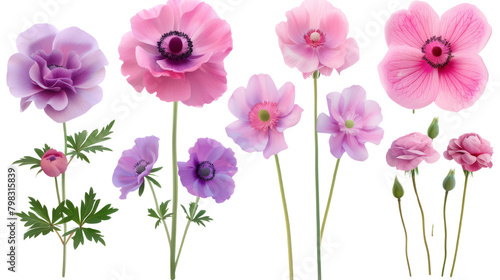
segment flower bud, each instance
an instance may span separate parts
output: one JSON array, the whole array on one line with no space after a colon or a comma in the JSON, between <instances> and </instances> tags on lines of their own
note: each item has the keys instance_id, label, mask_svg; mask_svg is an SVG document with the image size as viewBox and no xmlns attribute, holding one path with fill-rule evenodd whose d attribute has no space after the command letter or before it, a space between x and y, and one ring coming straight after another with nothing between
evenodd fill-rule
<instances>
[{"instance_id":1,"label":"flower bud","mask_svg":"<svg viewBox=\"0 0 500 280\"><path fill-rule=\"evenodd\" d=\"M66 171L68 163L66 156L61 152L57 151L54 149L50 149L46 151L41 160L40 165L44 173L50 177L56 177L60 175Z\"/></svg>"},{"instance_id":2,"label":"flower bud","mask_svg":"<svg viewBox=\"0 0 500 280\"><path fill-rule=\"evenodd\" d=\"M404 190L397 177L396 175L394 182L392 192L394 197L400 199L404 194Z\"/></svg>"},{"instance_id":3,"label":"flower bud","mask_svg":"<svg viewBox=\"0 0 500 280\"><path fill-rule=\"evenodd\" d=\"M427 131L427 135L432 139L434 139L439 135L439 131L438 118L434 118L429 127Z\"/></svg>"},{"instance_id":4,"label":"flower bud","mask_svg":"<svg viewBox=\"0 0 500 280\"><path fill-rule=\"evenodd\" d=\"M451 170L450 170L448 174L443 181L443 187L446 191L450 191L454 189L455 185L455 170L453 169Z\"/></svg>"}]
</instances>

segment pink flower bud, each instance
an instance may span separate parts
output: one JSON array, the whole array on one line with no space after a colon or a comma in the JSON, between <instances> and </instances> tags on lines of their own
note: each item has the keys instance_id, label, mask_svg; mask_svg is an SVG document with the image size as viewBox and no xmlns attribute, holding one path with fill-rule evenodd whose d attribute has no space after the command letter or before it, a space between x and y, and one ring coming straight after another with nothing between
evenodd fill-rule
<instances>
[{"instance_id":1,"label":"pink flower bud","mask_svg":"<svg viewBox=\"0 0 500 280\"><path fill-rule=\"evenodd\" d=\"M65 172L68 166L68 162L66 156L61 152L57 151L54 149L49 149L43 156L40 164L42 169L44 173L50 177L56 177Z\"/></svg>"}]
</instances>

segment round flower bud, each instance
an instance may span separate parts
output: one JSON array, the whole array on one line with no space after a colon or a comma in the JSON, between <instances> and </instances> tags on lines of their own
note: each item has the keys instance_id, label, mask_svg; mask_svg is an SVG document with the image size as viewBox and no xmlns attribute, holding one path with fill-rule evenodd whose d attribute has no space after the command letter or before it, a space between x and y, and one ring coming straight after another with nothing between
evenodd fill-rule
<instances>
[{"instance_id":1,"label":"round flower bud","mask_svg":"<svg viewBox=\"0 0 500 280\"><path fill-rule=\"evenodd\" d=\"M434 139L439 135L439 131L438 118L434 118L429 127L427 131L427 135L432 139Z\"/></svg>"},{"instance_id":2,"label":"round flower bud","mask_svg":"<svg viewBox=\"0 0 500 280\"><path fill-rule=\"evenodd\" d=\"M400 199L404 194L404 190L397 177L396 175L394 182L392 192L394 197Z\"/></svg>"},{"instance_id":3,"label":"round flower bud","mask_svg":"<svg viewBox=\"0 0 500 280\"><path fill-rule=\"evenodd\" d=\"M455 185L455 170L453 169L451 170L450 170L448 174L443 181L443 187L446 191L450 191L454 189Z\"/></svg>"}]
</instances>

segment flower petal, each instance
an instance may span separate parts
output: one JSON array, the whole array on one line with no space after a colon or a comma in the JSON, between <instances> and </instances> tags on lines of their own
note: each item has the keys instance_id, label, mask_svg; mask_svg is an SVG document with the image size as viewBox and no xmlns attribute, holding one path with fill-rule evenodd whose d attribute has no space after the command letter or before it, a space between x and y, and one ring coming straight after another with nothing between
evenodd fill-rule
<instances>
[{"instance_id":1,"label":"flower petal","mask_svg":"<svg viewBox=\"0 0 500 280\"><path fill-rule=\"evenodd\" d=\"M332 9L324 12L320 20L320 31L327 35L325 43L329 48L334 49L343 44L347 36L348 31L349 27L348 22L346 17L342 11L338 9Z\"/></svg>"},{"instance_id":2,"label":"flower petal","mask_svg":"<svg viewBox=\"0 0 500 280\"><path fill-rule=\"evenodd\" d=\"M294 108L295 96L295 89L294 85L290 82L286 82L278 91L279 99L277 103L277 107L280 113L280 116L284 116L289 115Z\"/></svg>"},{"instance_id":3,"label":"flower petal","mask_svg":"<svg viewBox=\"0 0 500 280\"><path fill-rule=\"evenodd\" d=\"M231 176L223 174L216 174L212 180L207 183L208 186L213 194L212 196L216 203L221 203L230 198L233 193L234 193L235 183Z\"/></svg>"},{"instance_id":4,"label":"flower petal","mask_svg":"<svg viewBox=\"0 0 500 280\"><path fill-rule=\"evenodd\" d=\"M353 159L359 161L365 161L368 157L368 152L364 144L359 143L355 136L347 134L346 136L346 140L343 145L344 148L348 155Z\"/></svg>"},{"instance_id":5,"label":"flower petal","mask_svg":"<svg viewBox=\"0 0 500 280\"><path fill-rule=\"evenodd\" d=\"M68 105L62 110L58 111L50 106L45 107L45 113L55 121L59 123L63 123L82 115L88 111L92 107L102 100L103 90L98 86L93 88L87 89L77 89L77 93L70 92L66 92L68 99Z\"/></svg>"},{"instance_id":6,"label":"flower petal","mask_svg":"<svg viewBox=\"0 0 500 280\"><path fill-rule=\"evenodd\" d=\"M317 123L317 132L321 133L325 133L334 134L339 133L339 127L337 123L333 121L330 117L323 113L322 113L318 116Z\"/></svg>"},{"instance_id":7,"label":"flower petal","mask_svg":"<svg viewBox=\"0 0 500 280\"><path fill-rule=\"evenodd\" d=\"M160 100L168 102L181 101L187 100L191 95L191 85L189 82L182 79L175 79L168 77L160 77L158 78L146 75L145 78L145 82L147 91L151 93L156 92L156 95Z\"/></svg>"},{"instance_id":8,"label":"flower petal","mask_svg":"<svg viewBox=\"0 0 500 280\"><path fill-rule=\"evenodd\" d=\"M19 98L28 97L42 90L42 89L33 83L29 75L29 72L31 68L36 62L26 55L20 53L16 53L10 57L8 62L7 77L7 84L12 95Z\"/></svg>"},{"instance_id":9,"label":"flower petal","mask_svg":"<svg viewBox=\"0 0 500 280\"><path fill-rule=\"evenodd\" d=\"M251 108L247 102L247 100L245 94L245 89L244 87L240 87L235 90L233 94L230 98L228 104L229 109L232 114L239 119L244 120L248 120L248 116L251 109Z\"/></svg>"},{"instance_id":10,"label":"flower petal","mask_svg":"<svg viewBox=\"0 0 500 280\"><path fill-rule=\"evenodd\" d=\"M329 140L331 154L336 158L341 158L345 151L343 142L344 143L346 136L344 132L342 132L335 135L332 135Z\"/></svg>"},{"instance_id":11,"label":"flower petal","mask_svg":"<svg viewBox=\"0 0 500 280\"><path fill-rule=\"evenodd\" d=\"M342 44L341 48L345 49L344 62L344 63L341 67L337 67L336 69L339 74L344 70L355 64L359 59L359 48L357 42L354 38L349 38Z\"/></svg>"},{"instance_id":12,"label":"flower petal","mask_svg":"<svg viewBox=\"0 0 500 280\"><path fill-rule=\"evenodd\" d=\"M369 142L378 145L381 141L383 137L384 133L383 129L379 127L377 127L371 130L360 130L356 137L359 143L362 144Z\"/></svg>"},{"instance_id":13,"label":"flower petal","mask_svg":"<svg viewBox=\"0 0 500 280\"><path fill-rule=\"evenodd\" d=\"M287 33L287 38L288 36L292 42L297 43L305 43L304 35L312 28L309 23L310 19L310 15L309 15L308 11L302 7L296 7L291 10L286 12L287 21L286 23L288 28Z\"/></svg>"},{"instance_id":14,"label":"flower petal","mask_svg":"<svg viewBox=\"0 0 500 280\"><path fill-rule=\"evenodd\" d=\"M202 25L196 28L192 34L193 50L193 55L202 55L208 53L223 52L227 55L232 49L233 44L231 34L231 30L229 24L224 20L217 18L207 20L201 17ZM201 3L207 6L207 4Z\"/></svg>"},{"instance_id":15,"label":"flower petal","mask_svg":"<svg viewBox=\"0 0 500 280\"><path fill-rule=\"evenodd\" d=\"M102 51L98 49L88 54L81 58L81 68L77 71L73 73L73 86L80 88L90 88L94 87L98 85L104 80L105 74L105 70L104 66L108 65L108 62Z\"/></svg>"},{"instance_id":16,"label":"flower petal","mask_svg":"<svg viewBox=\"0 0 500 280\"><path fill-rule=\"evenodd\" d=\"M133 34L136 39L151 46L156 46L158 41L160 41L162 35L174 29L174 13L172 9L169 5L159 5L151 9L141 11L130 19Z\"/></svg>"},{"instance_id":17,"label":"flower petal","mask_svg":"<svg viewBox=\"0 0 500 280\"><path fill-rule=\"evenodd\" d=\"M229 137L233 139L235 143L239 145L244 151L248 152L263 151L267 145L269 138L267 131L265 132L260 132L250 126L250 122L246 121L237 120L226 127L226 132Z\"/></svg>"},{"instance_id":18,"label":"flower petal","mask_svg":"<svg viewBox=\"0 0 500 280\"><path fill-rule=\"evenodd\" d=\"M246 96L248 104L252 107L257 104L266 101L273 102L277 103L279 99L279 95L275 93L277 93L277 89L272 79L269 75L265 74L261 74L257 75L253 75L250 79L247 86L246 92Z\"/></svg>"},{"instance_id":19,"label":"flower petal","mask_svg":"<svg viewBox=\"0 0 500 280\"><path fill-rule=\"evenodd\" d=\"M344 115L350 113L354 113L356 110L359 104L365 101L366 101L366 92L363 87L362 87L358 85L354 85L348 88L347 88L342 91L342 96L344 100L343 105L343 107L340 107L341 111L340 114Z\"/></svg>"},{"instance_id":20,"label":"flower petal","mask_svg":"<svg viewBox=\"0 0 500 280\"><path fill-rule=\"evenodd\" d=\"M271 156L277 154L282 151L288 148L284 138L284 133L270 128L269 133L269 140L263 152L264 157L267 159Z\"/></svg>"},{"instance_id":21,"label":"flower petal","mask_svg":"<svg viewBox=\"0 0 500 280\"><path fill-rule=\"evenodd\" d=\"M461 53L453 57L448 64L439 70L439 93L436 99L436 105L445 110L457 112L473 105L481 96L485 90L489 75L486 67L483 61L479 55L471 53Z\"/></svg>"},{"instance_id":22,"label":"flower petal","mask_svg":"<svg viewBox=\"0 0 500 280\"><path fill-rule=\"evenodd\" d=\"M454 52L464 51L477 52L481 51L488 41L492 32L491 26L489 25L485 16L478 8L470 4L465 3L456 6L444 13L441 18L440 27L440 33L452 46Z\"/></svg>"},{"instance_id":23,"label":"flower petal","mask_svg":"<svg viewBox=\"0 0 500 280\"><path fill-rule=\"evenodd\" d=\"M277 124L276 130L279 132L283 132L284 130L288 128L296 125L300 120L303 109L297 105L294 105L293 109L292 110L289 114L285 116L280 118Z\"/></svg>"},{"instance_id":24,"label":"flower petal","mask_svg":"<svg viewBox=\"0 0 500 280\"><path fill-rule=\"evenodd\" d=\"M438 93L438 71L430 66L426 61L422 59L422 54L420 50L406 46L392 46L378 67L379 75L384 88L391 99L403 107L410 109L417 109L425 107L434 101Z\"/></svg>"},{"instance_id":25,"label":"flower petal","mask_svg":"<svg viewBox=\"0 0 500 280\"><path fill-rule=\"evenodd\" d=\"M52 50L54 39L59 31L52 25L43 23L45 24L36 24L20 34L17 38L16 44L18 49L20 53L27 55L29 57L34 53L40 50L44 50L45 54L49 54Z\"/></svg>"},{"instance_id":26,"label":"flower petal","mask_svg":"<svg viewBox=\"0 0 500 280\"><path fill-rule=\"evenodd\" d=\"M53 43L53 48L62 52L64 57L68 57L67 56L69 52L73 51L81 57L90 52L99 49L96 39L86 32L76 27L69 27L59 32L56 36Z\"/></svg>"},{"instance_id":27,"label":"flower petal","mask_svg":"<svg viewBox=\"0 0 500 280\"><path fill-rule=\"evenodd\" d=\"M226 92L227 88L226 72L223 63L212 63L209 61L201 66L197 71L185 73L186 81L190 84L191 94L188 99L182 100L183 104L190 106L201 107L205 104L209 104L215 100L216 100Z\"/></svg>"}]
</instances>

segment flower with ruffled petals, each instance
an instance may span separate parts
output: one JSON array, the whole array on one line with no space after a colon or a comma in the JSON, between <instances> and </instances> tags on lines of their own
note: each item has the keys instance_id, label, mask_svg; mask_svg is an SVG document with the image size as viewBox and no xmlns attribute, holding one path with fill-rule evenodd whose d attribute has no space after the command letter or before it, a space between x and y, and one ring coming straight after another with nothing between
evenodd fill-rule
<instances>
[{"instance_id":1,"label":"flower with ruffled petals","mask_svg":"<svg viewBox=\"0 0 500 280\"><path fill-rule=\"evenodd\" d=\"M368 154L365 144L370 142L378 145L383 137L384 131L378 126L382 120L381 109L377 102L370 100L366 100L366 91L360 86L355 85L343 90L341 94L337 92L333 92L327 95L327 103L330 115L330 117L323 113L318 116L317 129L318 132L331 134L330 141L330 151L334 157L339 158L346 152L353 160L363 161L368 158Z\"/></svg>"},{"instance_id":2,"label":"flower with ruffled petals","mask_svg":"<svg viewBox=\"0 0 500 280\"><path fill-rule=\"evenodd\" d=\"M425 2L413 2L407 10L402 10L393 14L386 23L386 41L389 49L386 55L378 67L381 81L390 98L403 107L411 109L417 109L422 108L434 102L442 109L456 112L471 106L478 100L484 91L488 80L488 72L482 59L478 54L489 40L492 30L483 13L477 8L470 4L461 4L445 12L440 18L432 8Z\"/></svg>"},{"instance_id":3,"label":"flower with ruffled petals","mask_svg":"<svg viewBox=\"0 0 500 280\"><path fill-rule=\"evenodd\" d=\"M144 183L144 177L148 176L153 168L158 158L159 140L155 135L142 138L138 138L135 140L135 144L131 149L123 151L113 174L113 183L116 187L121 188L121 194L120 199L126 199L128 193L137 190Z\"/></svg>"},{"instance_id":4,"label":"flower with ruffled petals","mask_svg":"<svg viewBox=\"0 0 500 280\"><path fill-rule=\"evenodd\" d=\"M428 163L434 163L439 159L440 155L433 147L431 138L418 132L415 132L396 139L392 144L386 155L386 159L389 166L394 167L399 170L408 171L415 169L424 160Z\"/></svg>"},{"instance_id":5,"label":"flower with ruffled petals","mask_svg":"<svg viewBox=\"0 0 500 280\"><path fill-rule=\"evenodd\" d=\"M493 149L490 145L490 142L484 139L476 133L467 133L457 138L451 139L446 151L444 153L444 157L449 160L454 160L463 167L464 170L472 172L478 171L482 168L491 168L492 166L491 157L493 153Z\"/></svg>"},{"instance_id":6,"label":"flower with ruffled petals","mask_svg":"<svg viewBox=\"0 0 500 280\"><path fill-rule=\"evenodd\" d=\"M230 148L226 148L216 140L208 138L199 138L194 146L189 149L190 156L188 162L178 162L178 172L182 185L187 188L188 192L193 195L201 198L212 197L217 203L221 203L230 198L234 191L235 184L232 178L237 171L237 161L234 156L234 152Z\"/></svg>"},{"instance_id":7,"label":"flower with ruffled petals","mask_svg":"<svg viewBox=\"0 0 500 280\"><path fill-rule=\"evenodd\" d=\"M36 24L19 35L17 39L17 48L19 52L11 56L8 62L7 81L11 94L16 97L21 98L21 111L25 111L33 101L38 109L44 109L45 113L55 121L59 123L66 122L83 114L96 104L101 101L103 92L99 85L103 81L105 74L105 67L108 63L104 55L98 46L97 42L92 36L76 27L72 27L59 31L53 26L49 24Z\"/></svg>"},{"instance_id":8,"label":"flower with ruffled petals","mask_svg":"<svg viewBox=\"0 0 500 280\"><path fill-rule=\"evenodd\" d=\"M61 152L57 151L54 149L50 149L45 152L41 160L40 165L43 171L47 176L52 177L57 177L66 171L68 163L66 156Z\"/></svg>"},{"instance_id":9,"label":"flower with ruffled petals","mask_svg":"<svg viewBox=\"0 0 500 280\"><path fill-rule=\"evenodd\" d=\"M229 101L229 108L232 114L239 119L225 128L227 133L245 152L258 152L262 151L265 159L280 152L288 147L284 138L284 130L295 125L299 122L303 109L294 104L295 94L294 84L287 82L278 90L270 76L263 74L251 76L247 88L241 87L235 90Z\"/></svg>"},{"instance_id":10,"label":"flower with ruffled petals","mask_svg":"<svg viewBox=\"0 0 500 280\"><path fill-rule=\"evenodd\" d=\"M227 90L227 84L223 61L232 49L232 40L230 27L227 22L219 18L215 12L208 4L194 0L170 0L164 5L160 5L148 10L143 10L136 14L131 20L132 31L124 35L119 46L120 59L124 62L121 69L123 75L127 76L127 80L139 93L145 88L150 93L155 93L161 100L169 102L176 101L182 101L185 105L200 107L217 99Z\"/></svg>"},{"instance_id":11,"label":"flower with ruffled petals","mask_svg":"<svg viewBox=\"0 0 500 280\"><path fill-rule=\"evenodd\" d=\"M303 73L304 78L309 77L314 71L318 70L321 74L329 76L335 68L339 74L343 70L351 66L359 60L359 49L356 40L352 38L347 38L349 26L346 18L342 11L334 7L327 0L305 0L300 6L291 10L286 13L287 21L279 23L276 27L279 43L285 62L289 67L296 68Z\"/></svg>"}]
</instances>

